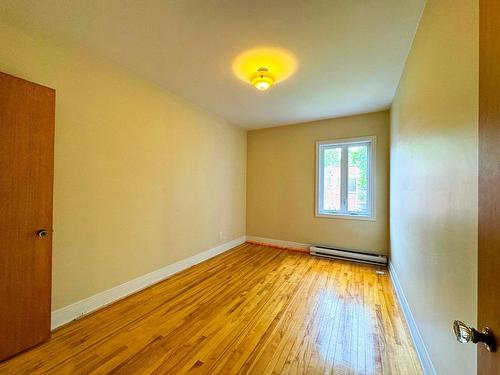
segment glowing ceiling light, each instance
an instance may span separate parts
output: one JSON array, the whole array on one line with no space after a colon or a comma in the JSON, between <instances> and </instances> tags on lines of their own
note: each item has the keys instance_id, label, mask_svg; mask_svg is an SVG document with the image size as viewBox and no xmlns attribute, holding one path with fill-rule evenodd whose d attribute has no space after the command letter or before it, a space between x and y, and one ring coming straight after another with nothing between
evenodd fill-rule
<instances>
[{"instance_id":1,"label":"glowing ceiling light","mask_svg":"<svg viewBox=\"0 0 500 375\"><path fill-rule=\"evenodd\" d=\"M286 80L295 73L298 67L298 63L296 58L291 52L281 48L273 47L258 47L241 52L234 60L232 67L234 75L246 83L249 83L259 90L264 91L268 89L272 86Z\"/></svg>"},{"instance_id":2,"label":"glowing ceiling light","mask_svg":"<svg viewBox=\"0 0 500 375\"><path fill-rule=\"evenodd\" d=\"M264 67L260 67L255 73L253 73L250 79L251 84L259 90L264 91L270 88L273 84L275 80L274 81L274 76L270 73L268 69Z\"/></svg>"}]
</instances>

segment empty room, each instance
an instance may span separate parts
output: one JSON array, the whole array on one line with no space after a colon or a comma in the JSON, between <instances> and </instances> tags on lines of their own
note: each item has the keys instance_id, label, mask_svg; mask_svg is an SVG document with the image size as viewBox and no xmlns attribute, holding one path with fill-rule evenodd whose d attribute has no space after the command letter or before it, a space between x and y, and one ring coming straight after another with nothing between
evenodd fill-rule
<instances>
[{"instance_id":1,"label":"empty room","mask_svg":"<svg viewBox=\"0 0 500 375\"><path fill-rule=\"evenodd\" d=\"M500 1L494 0L119 0L4 0L0 1L0 343L0 374L215 374L500 375L500 129Z\"/></svg>"}]
</instances>

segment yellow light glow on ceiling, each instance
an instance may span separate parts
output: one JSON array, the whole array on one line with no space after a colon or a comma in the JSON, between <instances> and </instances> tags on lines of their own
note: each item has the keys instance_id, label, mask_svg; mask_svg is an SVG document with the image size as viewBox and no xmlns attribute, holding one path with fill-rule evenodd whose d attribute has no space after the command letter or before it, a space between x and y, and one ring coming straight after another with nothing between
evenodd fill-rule
<instances>
[{"instance_id":1,"label":"yellow light glow on ceiling","mask_svg":"<svg viewBox=\"0 0 500 375\"><path fill-rule=\"evenodd\" d=\"M233 72L238 78L245 82L253 85L260 90L264 90L268 88L272 85L283 81L289 78L297 69L298 65L296 57L289 51L281 48L271 47L260 47L244 51L237 56L234 61L232 66ZM272 82L264 88L256 85L254 80L256 72L263 68L267 69L272 78Z\"/></svg>"}]
</instances>

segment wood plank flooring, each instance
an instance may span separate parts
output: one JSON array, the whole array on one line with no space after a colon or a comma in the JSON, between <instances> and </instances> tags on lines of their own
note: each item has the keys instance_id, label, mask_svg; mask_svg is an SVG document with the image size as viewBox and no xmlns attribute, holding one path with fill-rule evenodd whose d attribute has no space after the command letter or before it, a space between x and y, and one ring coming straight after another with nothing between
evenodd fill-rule
<instances>
[{"instance_id":1,"label":"wood plank flooring","mask_svg":"<svg viewBox=\"0 0 500 375\"><path fill-rule=\"evenodd\" d=\"M243 245L180 273L158 284L55 331L50 341L0 364L0 374L290 374L422 374L388 275L376 274L377 267L313 257L307 254L248 244Z\"/></svg>"}]
</instances>

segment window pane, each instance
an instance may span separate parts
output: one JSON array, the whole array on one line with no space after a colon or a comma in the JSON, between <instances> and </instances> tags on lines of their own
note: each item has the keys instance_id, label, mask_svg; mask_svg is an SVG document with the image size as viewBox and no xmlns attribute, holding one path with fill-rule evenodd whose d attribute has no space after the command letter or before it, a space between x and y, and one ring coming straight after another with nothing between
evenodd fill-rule
<instances>
[{"instance_id":1,"label":"window pane","mask_svg":"<svg viewBox=\"0 0 500 375\"><path fill-rule=\"evenodd\" d=\"M328 148L324 150L323 158L323 210L340 211L341 207L341 148Z\"/></svg>"},{"instance_id":2,"label":"window pane","mask_svg":"<svg viewBox=\"0 0 500 375\"><path fill-rule=\"evenodd\" d=\"M348 146L348 206L347 208L349 212L368 212L368 160L368 146L366 145Z\"/></svg>"}]
</instances>

